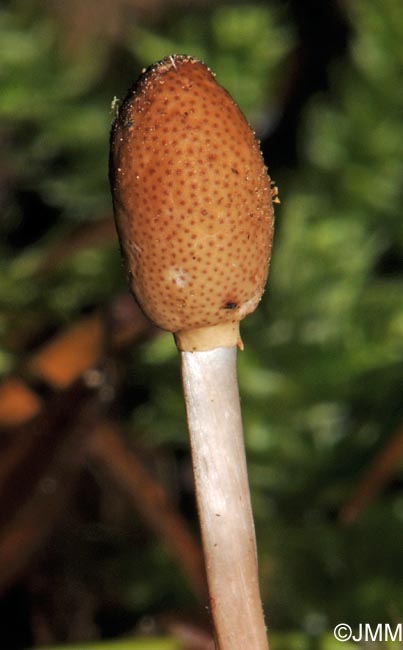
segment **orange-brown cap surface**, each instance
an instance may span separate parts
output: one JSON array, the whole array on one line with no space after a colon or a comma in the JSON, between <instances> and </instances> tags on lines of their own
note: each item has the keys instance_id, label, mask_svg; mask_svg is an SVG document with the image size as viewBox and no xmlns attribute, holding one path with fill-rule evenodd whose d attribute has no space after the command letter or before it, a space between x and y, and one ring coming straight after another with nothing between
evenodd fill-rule
<instances>
[{"instance_id":1,"label":"orange-brown cap surface","mask_svg":"<svg viewBox=\"0 0 403 650\"><path fill-rule=\"evenodd\" d=\"M238 323L247 314L254 310L262 295L267 275L273 231L272 191L257 140L240 110L204 64L190 57L177 56L166 59L148 69L129 92L113 125L111 139L111 183L116 222L133 292L147 316L161 328L174 332L179 348L188 350L206 349L239 343Z\"/></svg>"}]
</instances>

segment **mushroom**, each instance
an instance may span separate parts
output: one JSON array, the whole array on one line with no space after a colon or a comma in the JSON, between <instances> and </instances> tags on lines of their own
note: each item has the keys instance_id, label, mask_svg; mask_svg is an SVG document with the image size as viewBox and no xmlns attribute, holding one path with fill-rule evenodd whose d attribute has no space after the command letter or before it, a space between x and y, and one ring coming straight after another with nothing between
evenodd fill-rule
<instances>
[{"instance_id":1,"label":"mushroom","mask_svg":"<svg viewBox=\"0 0 403 650\"><path fill-rule=\"evenodd\" d=\"M267 650L268 644L259 590L255 536L247 473L236 369L237 348L243 348L239 332L239 321L255 309L261 298L267 277L273 231L273 202L276 198L256 138L241 111L203 63L189 56L170 56L144 71L121 105L111 132L110 175L115 219L132 292L147 316L158 326L173 333L181 356L182 376L203 547L216 640L219 650Z\"/></svg>"}]
</instances>

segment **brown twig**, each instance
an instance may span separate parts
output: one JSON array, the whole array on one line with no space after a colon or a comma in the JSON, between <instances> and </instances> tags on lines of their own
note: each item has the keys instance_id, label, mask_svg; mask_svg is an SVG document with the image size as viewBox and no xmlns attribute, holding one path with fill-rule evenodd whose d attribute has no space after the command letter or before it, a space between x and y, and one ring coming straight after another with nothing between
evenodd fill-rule
<instances>
[{"instance_id":1,"label":"brown twig","mask_svg":"<svg viewBox=\"0 0 403 650\"><path fill-rule=\"evenodd\" d=\"M133 451L124 442L115 425L110 422L104 421L98 425L96 430L89 440L90 463L99 466L111 477L116 485L125 493L136 510L140 513L143 520L150 529L164 544L182 569L195 594L204 600L207 594L203 562L201 551L186 524L171 502L167 494L140 462Z\"/></svg>"},{"instance_id":2,"label":"brown twig","mask_svg":"<svg viewBox=\"0 0 403 650\"><path fill-rule=\"evenodd\" d=\"M23 380L17 377L9 377L0 384L0 425L6 427L11 427L20 425L36 416L40 411L42 406L41 399L37 396L35 392L28 387Z\"/></svg>"},{"instance_id":3,"label":"brown twig","mask_svg":"<svg viewBox=\"0 0 403 650\"><path fill-rule=\"evenodd\" d=\"M387 441L385 445L377 454L359 481L352 494L341 510L339 516L340 522L344 524L351 524L358 519L361 514L376 498L396 471L401 466L403 459L403 427L399 427L396 431Z\"/></svg>"},{"instance_id":4,"label":"brown twig","mask_svg":"<svg viewBox=\"0 0 403 650\"><path fill-rule=\"evenodd\" d=\"M41 263L39 269L39 273L48 273L53 271L59 267L62 263L80 250L109 244L114 241L114 233L115 229L112 216L87 224L81 225L66 236L63 239L50 246Z\"/></svg>"},{"instance_id":5,"label":"brown twig","mask_svg":"<svg viewBox=\"0 0 403 650\"><path fill-rule=\"evenodd\" d=\"M68 401L65 396L55 396L52 407L48 409L46 416L33 422L32 431L26 431L29 443L21 445L19 463L7 467L8 471L4 473L1 500L0 545L0 593L10 586L26 569L52 530L55 524L64 511L85 458L82 448L83 432L87 431L97 408L96 401L85 402L85 407L77 408L81 400L81 390L75 388ZM75 409L71 407L78 399Z\"/></svg>"},{"instance_id":6,"label":"brown twig","mask_svg":"<svg viewBox=\"0 0 403 650\"><path fill-rule=\"evenodd\" d=\"M142 313L128 293L117 298L102 312L94 312L56 335L32 354L25 365L29 376L39 378L56 391L44 403L22 378L8 378L0 389L0 426L12 428L12 435L4 436L0 464L0 483L2 487L2 513L4 525L0 535L0 590L11 582L26 566L53 527L60 502L72 487L70 476L76 475L76 458L60 451L64 459L62 465L58 465L59 450L72 438L77 442L74 432L81 427L81 411L86 409L87 398L73 406L72 396L76 382L90 369L96 365L109 348L118 349L154 328ZM100 425L91 445L92 461L102 465L127 494L146 523L162 540L182 567L196 594L203 598L206 590L201 553L181 516L175 510L161 486L157 485L136 457L122 442L111 424ZM66 412L60 421L54 417L55 404L62 404ZM100 403L93 397L97 412L97 422L100 416ZM41 411L39 418L32 420Z\"/></svg>"},{"instance_id":7,"label":"brown twig","mask_svg":"<svg viewBox=\"0 0 403 650\"><path fill-rule=\"evenodd\" d=\"M96 313L75 323L43 346L33 355L27 364L27 369L29 373L38 377L57 389L65 389L69 386L99 359L104 349L104 324L101 314Z\"/></svg>"},{"instance_id":8,"label":"brown twig","mask_svg":"<svg viewBox=\"0 0 403 650\"><path fill-rule=\"evenodd\" d=\"M100 360L106 351L106 347L116 349L123 347L148 332L156 331L128 293L116 297L102 312L96 311L58 332L49 340L38 348L29 356L24 365L26 373L33 378L42 380L53 389L66 390L71 386L88 370L94 367ZM42 400L22 377L9 376L0 385L0 427L11 427L23 425L32 419L45 407Z\"/></svg>"}]
</instances>

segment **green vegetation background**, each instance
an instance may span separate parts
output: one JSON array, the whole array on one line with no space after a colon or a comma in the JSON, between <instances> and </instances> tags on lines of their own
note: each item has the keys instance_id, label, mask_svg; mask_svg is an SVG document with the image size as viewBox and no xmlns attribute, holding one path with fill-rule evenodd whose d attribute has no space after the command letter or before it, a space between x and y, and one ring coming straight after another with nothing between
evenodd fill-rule
<instances>
[{"instance_id":1,"label":"green vegetation background","mask_svg":"<svg viewBox=\"0 0 403 650\"><path fill-rule=\"evenodd\" d=\"M403 524L402 463L391 484L351 526L341 525L338 515L365 469L402 423L403 296L403 6L399 0L355 0L339 3L350 32L345 54L330 63L327 89L309 98L299 117L297 162L272 169L269 137L282 113L298 56L298 31L285 4L201 3L197 6L154 2L147 11L141 3L48 3L16 0L0 9L0 108L2 149L1 180L2 188L0 308L0 371L4 376L16 369L23 359L7 342L16 330L45 327L55 330L126 289L116 240L79 251L48 274L38 271L48 251L81 224L96 222L112 212L106 171L113 96L122 97L142 67L172 52L186 52L201 58L217 73L218 82L227 87L256 128L263 130L268 167L279 186L281 202L268 287L258 311L243 323L244 352L239 357L239 373L260 560L262 589L270 626L280 631L299 631L309 636L309 644L339 623L400 621L403 613ZM92 534L90 522L74 530L58 548L59 571L68 573L107 600L112 571L114 598L137 619L170 608L188 608L190 595L163 549L151 541L135 550L128 531L109 529ZM176 352L170 335L164 334L134 347L125 360L126 371L121 401L114 405L129 438L172 459L186 453L187 442ZM135 393L134 407L126 396Z\"/></svg>"}]
</instances>

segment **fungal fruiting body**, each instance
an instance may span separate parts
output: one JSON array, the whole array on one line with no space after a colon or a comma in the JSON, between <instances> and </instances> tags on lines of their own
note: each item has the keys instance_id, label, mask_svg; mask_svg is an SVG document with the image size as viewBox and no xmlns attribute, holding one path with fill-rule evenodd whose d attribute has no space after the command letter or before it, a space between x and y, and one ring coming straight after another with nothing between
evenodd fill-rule
<instances>
[{"instance_id":1,"label":"fungal fruiting body","mask_svg":"<svg viewBox=\"0 0 403 650\"><path fill-rule=\"evenodd\" d=\"M257 141L245 118L230 96L215 80L214 76L204 64L188 56L176 56L167 58L146 70L129 92L121 106L112 128L110 170L115 219L133 293L147 316L160 327L174 333L179 349L191 351L240 345L239 321L256 308L263 292L268 270L273 230L272 188Z\"/></svg>"},{"instance_id":2,"label":"fungal fruiting body","mask_svg":"<svg viewBox=\"0 0 403 650\"><path fill-rule=\"evenodd\" d=\"M174 333L181 355L183 384L199 514L212 613L218 650L268 650L267 635L260 598L253 519L250 500L236 372L236 346L241 347L239 321L256 308L263 292L268 270L273 231L273 201L279 201L264 165L258 142L240 110L204 64L186 55L167 58L146 70L124 100L112 127L110 171L115 218L132 290L143 310L156 325Z\"/></svg>"}]
</instances>

